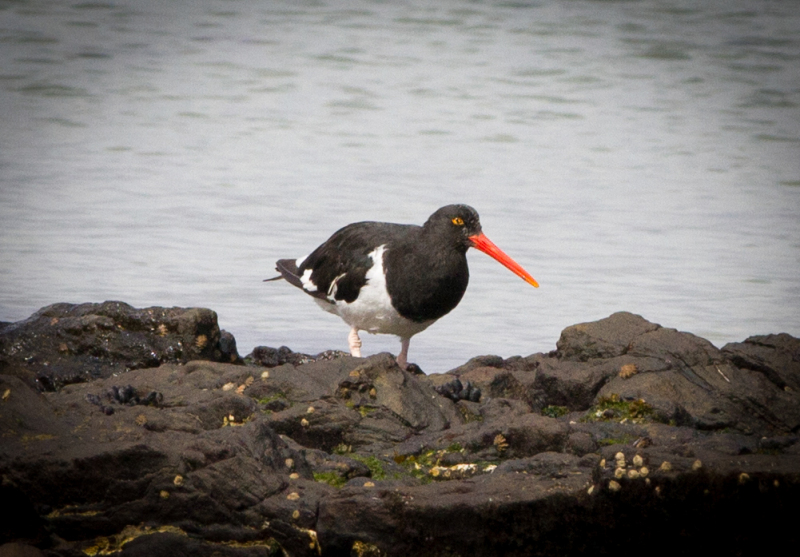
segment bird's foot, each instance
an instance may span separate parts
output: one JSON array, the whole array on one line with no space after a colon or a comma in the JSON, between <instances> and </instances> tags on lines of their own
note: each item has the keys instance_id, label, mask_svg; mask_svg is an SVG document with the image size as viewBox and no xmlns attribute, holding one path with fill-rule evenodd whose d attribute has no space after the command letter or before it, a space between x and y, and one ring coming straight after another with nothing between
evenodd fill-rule
<instances>
[{"instance_id":1,"label":"bird's foot","mask_svg":"<svg viewBox=\"0 0 800 557\"><path fill-rule=\"evenodd\" d=\"M435 388L439 394L448 398L455 402L462 400L467 400L473 402L478 402L481 397L481 390L473 385L468 380L464 385L457 377L451 381Z\"/></svg>"},{"instance_id":2,"label":"bird's foot","mask_svg":"<svg viewBox=\"0 0 800 557\"><path fill-rule=\"evenodd\" d=\"M351 356L356 357L361 357L361 350L362 342L358 334L358 329L352 328L348 337L349 347Z\"/></svg>"},{"instance_id":3,"label":"bird's foot","mask_svg":"<svg viewBox=\"0 0 800 557\"><path fill-rule=\"evenodd\" d=\"M396 361L400 368L410 373L418 375L425 375L421 368L415 363L408 363L405 354L402 352L397 356Z\"/></svg>"}]
</instances>

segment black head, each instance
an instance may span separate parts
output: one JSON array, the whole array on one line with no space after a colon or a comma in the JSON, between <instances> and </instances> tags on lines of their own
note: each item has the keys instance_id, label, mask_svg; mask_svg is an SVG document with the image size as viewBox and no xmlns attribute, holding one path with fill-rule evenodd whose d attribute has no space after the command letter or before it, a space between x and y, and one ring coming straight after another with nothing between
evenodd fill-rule
<instances>
[{"instance_id":1,"label":"black head","mask_svg":"<svg viewBox=\"0 0 800 557\"><path fill-rule=\"evenodd\" d=\"M448 205L436 211L423 226L423 237L439 246L445 245L455 249L464 254L468 248L473 247L487 254L532 285L538 288L538 284L533 277L485 236L482 231L477 212L472 208L466 205Z\"/></svg>"},{"instance_id":2,"label":"black head","mask_svg":"<svg viewBox=\"0 0 800 557\"><path fill-rule=\"evenodd\" d=\"M446 239L448 243L466 251L475 244L469 238L481 233L482 229L477 212L470 206L457 204L443 207L439 209L429 217L423 227L426 233L435 234L439 241Z\"/></svg>"}]
</instances>

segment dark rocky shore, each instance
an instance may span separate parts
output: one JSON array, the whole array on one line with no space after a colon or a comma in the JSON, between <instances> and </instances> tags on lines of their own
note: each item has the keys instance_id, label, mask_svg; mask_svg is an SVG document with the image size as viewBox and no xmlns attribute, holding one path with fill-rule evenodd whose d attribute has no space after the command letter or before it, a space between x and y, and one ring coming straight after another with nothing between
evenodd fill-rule
<instances>
[{"instance_id":1,"label":"dark rocky shore","mask_svg":"<svg viewBox=\"0 0 800 557\"><path fill-rule=\"evenodd\" d=\"M240 358L232 335L219 330L215 312L205 309L135 309L121 302L52 305L21 322L0 324L0 555L94 556L439 555L601 555L633 552L726 555L766 554L798 546L800 506L800 340L785 334L758 336L718 349L702 338L662 327L627 312L565 329L553 352L512 358L480 356L445 374L417 375L400 370L388 353L358 359L333 351L311 356L263 346Z\"/></svg>"}]
</instances>

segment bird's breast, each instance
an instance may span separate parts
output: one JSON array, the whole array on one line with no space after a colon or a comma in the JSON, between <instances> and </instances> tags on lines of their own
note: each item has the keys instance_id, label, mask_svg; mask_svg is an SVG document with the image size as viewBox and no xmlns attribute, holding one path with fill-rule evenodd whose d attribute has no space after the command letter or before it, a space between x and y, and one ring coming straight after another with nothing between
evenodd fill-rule
<instances>
[{"instance_id":1,"label":"bird's breast","mask_svg":"<svg viewBox=\"0 0 800 557\"><path fill-rule=\"evenodd\" d=\"M390 251L386 255L388 267L386 279L387 291L395 308L400 315L417 322L439 319L457 306L463 296L469 281L469 273L465 254L446 254L435 257L421 257L416 252L394 254Z\"/></svg>"},{"instance_id":2,"label":"bird's breast","mask_svg":"<svg viewBox=\"0 0 800 557\"><path fill-rule=\"evenodd\" d=\"M396 308L387 287L384 252L386 251L386 245L381 245L370 254L373 264L366 274L366 280L353 301L339 300L331 300L335 306L335 311L345 322L359 329L374 333L394 334L407 339L428 327L436 319L412 320L402 315Z\"/></svg>"}]
</instances>

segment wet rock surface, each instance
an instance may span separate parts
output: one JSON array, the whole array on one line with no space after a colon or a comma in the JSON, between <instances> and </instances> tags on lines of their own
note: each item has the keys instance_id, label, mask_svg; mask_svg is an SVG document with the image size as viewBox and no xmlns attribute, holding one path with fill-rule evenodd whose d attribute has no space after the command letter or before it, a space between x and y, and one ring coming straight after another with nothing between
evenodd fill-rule
<instances>
[{"instance_id":1,"label":"wet rock surface","mask_svg":"<svg viewBox=\"0 0 800 557\"><path fill-rule=\"evenodd\" d=\"M164 363L183 363L198 359L236 363L240 360L233 335L219 329L216 313L205 308L165 308L157 307L138 309L122 302L56 304L43 308L26 320L6 325L0 331L0 371L17 374L29 381L35 381L40 390L54 391L67 384L89 381L134 369L156 367Z\"/></svg>"},{"instance_id":2,"label":"wet rock surface","mask_svg":"<svg viewBox=\"0 0 800 557\"><path fill-rule=\"evenodd\" d=\"M389 353L356 359L333 350L312 356L262 346L240 360L232 335L225 342L211 310L150 308L142 311L117 302L76 306L58 304L0 330L0 507L0 553L61 556L108 555L552 555L615 554L633 548L743 555L770 552L800 540L793 523L800 510L800 341L786 334L755 337L717 349L702 338L661 327L629 312L565 329L553 353L507 358L480 356L447 373L423 376L401 370Z\"/></svg>"}]
</instances>

